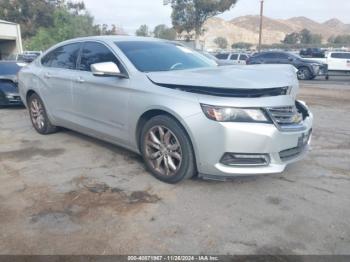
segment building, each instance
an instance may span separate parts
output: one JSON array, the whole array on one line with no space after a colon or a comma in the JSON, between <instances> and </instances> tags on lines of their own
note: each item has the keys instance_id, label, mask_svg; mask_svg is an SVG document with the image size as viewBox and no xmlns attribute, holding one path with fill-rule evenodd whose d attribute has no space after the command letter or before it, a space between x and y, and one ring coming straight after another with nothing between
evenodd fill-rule
<instances>
[{"instance_id":1,"label":"building","mask_svg":"<svg viewBox=\"0 0 350 262\"><path fill-rule=\"evenodd\" d=\"M0 60L6 58L11 55L17 54L23 52L21 34L20 28L19 24L14 23L2 20L0 20Z\"/></svg>"}]
</instances>

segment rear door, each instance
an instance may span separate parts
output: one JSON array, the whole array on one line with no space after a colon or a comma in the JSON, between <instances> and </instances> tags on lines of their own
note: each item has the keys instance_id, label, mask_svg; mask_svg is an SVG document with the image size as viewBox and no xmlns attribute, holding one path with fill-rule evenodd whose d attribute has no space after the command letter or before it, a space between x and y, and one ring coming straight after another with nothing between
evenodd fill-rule
<instances>
[{"instance_id":1,"label":"rear door","mask_svg":"<svg viewBox=\"0 0 350 262\"><path fill-rule=\"evenodd\" d=\"M40 90L43 92L42 97L46 106L52 115L57 118L70 121L72 120L73 103L72 98L73 77L77 74L76 68L77 60L79 55L81 44L79 43L72 43L57 48L46 55L41 59L42 69L40 72L40 78L43 83L43 88Z\"/></svg>"},{"instance_id":2,"label":"rear door","mask_svg":"<svg viewBox=\"0 0 350 262\"><path fill-rule=\"evenodd\" d=\"M287 58L289 58L289 55L285 53L275 53L275 63L278 64L291 64L291 61Z\"/></svg>"},{"instance_id":3,"label":"rear door","mask_svg":"<svg viewBox=\"0 0 350 262\"><path fill-rule=\"evenodd\" d=\"M79 70L74 76L74 86L73 90L74 98L74 107L76 122L82 127L96 135L103 136L102 138L113 139L120 143L125 144L128 140L128 103L130 95L129 83L129 79L112 76L96 76L91 73L91 64L106 62L113 62L118 65L122 73L127 74L125 69L111 49L102 42L95 42L91 41L83 44L80 61L78 65Z\"/></svg>"},{"instance_id":4,"label":"rear door","mask_svg":"<svg viewBox=\"0 0 350 262\"><path fill-rule=\"evenodd\" d=\"M246 64L246 62L248 58L249 57L245 54L240 54L238 63L241 64Z\"/></svg>"},{"instance_id":5,"label":"rear door","mask_svg":"<svg viewBox=\"0 0 350 262\"><path fill-rule=\"evenodd\" d=\"M328 70L335 71L350 71L350 53L348 52L331 52L328 58L327 64L328 62Z\"/></svg>"},{"instance_id":6,"label":"rear door","mask_svg":"<svg viewBox=\"0 0 350 262\"><path fill-rule=\"evenodd\" d=\"M229 54L227 53L219 53L221 54L217 54L216 57L217 59L222 60L228 60L229 56Z\"/></svg>"},{"instance_id":7,"label":"rear door","mask_svg":"<svg viewBox=\"0 0 350 262\"><path fill-rule=\"evenodd\" d=\"M238 64L239 62L238 57L239 59L239 54L231 54L229 60L231 60L233 63Z\"/></svg>"}]
</instances>

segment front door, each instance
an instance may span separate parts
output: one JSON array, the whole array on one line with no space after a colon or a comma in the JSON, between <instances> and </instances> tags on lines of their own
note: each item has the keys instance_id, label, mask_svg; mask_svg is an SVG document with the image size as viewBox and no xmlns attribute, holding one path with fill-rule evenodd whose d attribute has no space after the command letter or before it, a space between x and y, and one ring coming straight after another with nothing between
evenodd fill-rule
<instances>
[{"instance_id":1,"label":"front door","mask_svg":"<svg viewBox=\"0 0 350 262\"><path fill-rule=\"evenodd\" d=\"M75 116L78 120L77 122L89 132L96 135L97 134L108 139L112 139L122 144L127 143L129 138L128 129L128 103L130 95L129 83L129 79L112 76L96 76L92 74L90 67L92 64L106 62L113 62L118 65L121 71L126 73L124 69L112 51L104 44L97 42L85 42L82 49L80 62L78 65L79 71L74 77L74 82L73 95Z\"/></svg>"}]
</instances>

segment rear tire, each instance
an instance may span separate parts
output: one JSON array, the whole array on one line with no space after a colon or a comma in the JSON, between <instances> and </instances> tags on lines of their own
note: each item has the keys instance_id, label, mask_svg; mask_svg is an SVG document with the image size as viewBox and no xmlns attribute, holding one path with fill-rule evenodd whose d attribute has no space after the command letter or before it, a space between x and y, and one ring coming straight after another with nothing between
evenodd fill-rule
<instances>
[{"instance_id":1,"label":"rear tire","mask_svg":"<svg viewBox=\"0 0 350 262\"><path fill-rule=\"evenodd\" d=\"M185 130L176 120L169 116L165 115L159 115L150 119L143 127L141 133L140 144L141 152L147 168L156 178L164 182L174 184L192 177L195 173L195 158L191 142Z\"/></svg>"},{"instance_id":2,"label":"rear tire","mask_svg":"<svg viewBox=\"0 0 350 262\"><path fill-rule=\"evenodd\" d=\"M33 126L37 132L44 135L53 133L57 132L57 127L51 124L51 123L47 115L47 113L43 102L40 97L36 94L34 93L29 97L28 102L28 108L30 116L31 121Z\"/></svg>"},{"instance_id":3,"label":"rear tire","mask_svg":"<svg viewBox=\"0 0 350 262\"><path fill-rule=\"evenodd\" d=\"M297 75L299 80L310 80L312 76L311 71L306 67L300 67L298 70Z\"/></svg>"}]
</instances>

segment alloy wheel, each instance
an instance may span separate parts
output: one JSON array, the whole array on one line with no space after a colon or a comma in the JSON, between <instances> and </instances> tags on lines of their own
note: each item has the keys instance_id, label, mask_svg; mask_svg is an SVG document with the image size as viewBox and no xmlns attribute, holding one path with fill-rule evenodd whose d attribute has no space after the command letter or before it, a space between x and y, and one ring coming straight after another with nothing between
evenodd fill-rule
<instances>
[{"instance_id":1,"label":"alloy wheel","mask_svg":"<svg viewBox=\"0 0 350 262\"><path fill-rule=\"evenodd\" d=\"M33 124L34 124L36 128L40 130L44 128L45 124L44 108L40 101L36 98L34 98L31 102L30 108L30 112Z\"/></svg>"},{"instance_id":2,"label":"alloy wheel","mask_svg":"<svg viewBox=\"0 0 350 262\"><path fill-rule=\"evenodd\" d=\"M298 70L297 74L298 78L298 79L302 80L306 80L307 76L307 69L301 68L303 69Z\"/></svg>"},{"instance_id":3,"label":"alloy wheel","mask_svg":"<svg viewBox=\"0 0 350 262\"><path fill-rule=\"evenodd\" d=\"M178 139L175 135L170 129L163 126L158 125L151 128L146 134L144 144L145 142L146 160L148 163L155 171L161 175L166 176L170 176L175 175L181 166L182 160L182 151L181 146Z\"/></svg>"}]
</instances>

